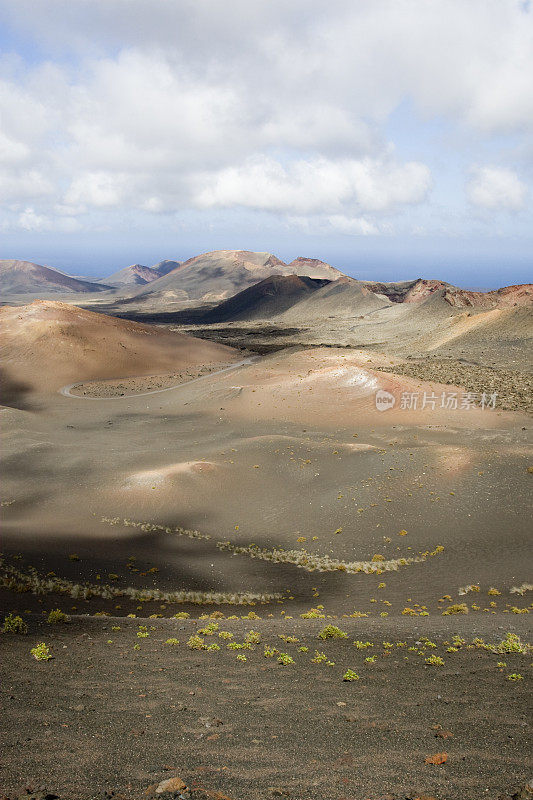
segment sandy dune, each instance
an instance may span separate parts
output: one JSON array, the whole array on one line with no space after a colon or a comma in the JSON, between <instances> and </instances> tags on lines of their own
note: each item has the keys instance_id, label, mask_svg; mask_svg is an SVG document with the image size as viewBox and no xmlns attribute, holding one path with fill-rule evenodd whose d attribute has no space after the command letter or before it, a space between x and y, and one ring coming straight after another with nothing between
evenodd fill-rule
<instances>
[{"instance_id":1,"label":"sandy dune","mask_svg":"<svg viewBox=\"0 0 533 800\"><path fill-rule=\"evenodd\" d=\"M72 381L148 375L155 375L191 367L228 363L239 360L239 354L227 347L195 339L189 336L97 314L61 303L46 301L36 301L26 306L18 307L3 307L0 311L0 329L1 337L0 356L3 369L11 381L19 382L33 389L53 391Z\"/></svg>"}]
</instances>

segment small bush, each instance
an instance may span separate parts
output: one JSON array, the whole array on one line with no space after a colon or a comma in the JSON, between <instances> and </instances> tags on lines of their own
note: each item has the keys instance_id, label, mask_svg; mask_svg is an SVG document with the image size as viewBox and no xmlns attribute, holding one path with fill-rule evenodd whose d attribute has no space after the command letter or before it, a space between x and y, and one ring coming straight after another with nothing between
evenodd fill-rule
<instances>
[{"instance_id":1,"label":"small bush","mask_svg":"<svg viewBox=\"0 0 533 800\"><path fill-rule=\"evenodd\" d=\"M351 669L348 669L344 674L342 679L344 680L342 681L355 681L360 679L360 676Z\"/></svg>"},{"instance_id":2,"label":"small bush","mask_svg":"<svg viewBox=\"0 0 533 800\"><path fill-rule=\"evenodd\" d=\"M215 622L211 622L203 628L198 630L198 634L206 636L212 636L217 632L219 628L219 624Z\"/></svg>"},{"instance_id":3,"label":"small bush","mask_svg":"<svg viewBox=\"0 0 533 800\"><path fill-rule=\"evenodd\" d=\"M261 636L259 632L251 630L245 635L245 642L249 644L259 644L261 641Z\"/></svg>"},{"instance_id":4,"label":"small bush","mask_svg":"<svg viewBox=\"0 0 533 800\"><path fill-rule=\"evenodd\" d=\"M11 614L5 616L2 629L2 633L26 634L28 631L28 626L20 616Z\"/></svg>"},{"instance_id":5,"label":"small bush","mask_svg":"<svg viewBox=\"0 0 533 800\"><path fill-rule=\"evenodd\" d=\"M322 629L318 635L318 638L324 640L332 638L347 638L347 634L341 630L337 626L331 625L327 625Z\"/></svg>"},{"instance_id":6,"label":"small bush","mask_svg":"<svg viewBox=\"0 0 533 800\"><path fill-rule=\"evenodd\" d=\"M47 661L53 658L49 649L43 641L34 647L30 651L34 658L39 661Z\"/></svg>"},{"instance_id":7,"label":"small bush","mask_svg":"<svg viewBox=\"0 0 533 800\"><path fill-rule=\"evenodd\" d=\"M173 645L177 645L179 644L179 640L176 638L168 638L165 643L168 644Z\"/></svg>"},{"instance_id":8,"label":"small bush","mask_svg":"<svg viewBox=\"0 0 533 800\"><path fill-rule=\"evenodd\" d=\"M454 604L448 606L445 611L442 612L442 615L466 614L470 612L469 611L468 606L464 603L460 603Z\"/></svg>"},{"instance_id":9,"label":"small bush","mask_svg":"<svg viewBox=\"0 0 533 800\"><path fill-rule=\"evenodd\" d=\"M425 659L425 663L429 665L442 666L444 665L444 660L439 656L435 655L431 655Z\"/></svg>"},{"instance_id":10,"label":"small bush","mask_svg":"<svg viewBox=\"0 0 533 800\"><path fill-rule=\"evenodd\" d=\"M305 619L318 618L325 619L325 615L326 616L320 608L311 608L309 611L301 614L300 617Z\"/></svg>"},{"instance_id":11,"label":"small bush","mask_svg":"<svg viewBox=\"0 0 533 800\"><path fill-rule=\"evenodd\" d=\"M523 676L521 674L517 673L513 673L507 676L507 680L514 681L518 681L523 680Z\"/></svg>"},{"instance_id":12,"label":"small bush","mask_svg":"<svg viewBox=\"0 0 533 800\"><path fill-rule=\"evenodd\" d=\"M320 664L321 663L325 663L329 660L328 659L325 653L321 652L322 651L315 650L315 654L313 658L311 659L312 663Z\"/></svg>"},{"instance_id":13,"label":"small bush","mask_svg":"<svg viewBox=\"0 0 533 800\"><path fill-rule=\"evenodd\" d=\"M192 635L187 642L187 646L191 649L196 650L200 650L207 649L204 640L200 636L196 635Z\"/></svg>"},{"instance_id":14,"label":"small bush","mask_svg":"<svg viewBox=\"0 0 533 800\"><path fill-rule=\"evenodd\" d=\"M174 614L172 618L177 619L186 619L190 617L190 614L187 612L179 612L175 614Z\"/></svg>"},{"instance_id":15,"label":"small bush","mask_svg":"<svg viewBox=\"0 0 533 800\"><path fill-rule=\"evenodd\" d=\"M526 654L531 650L531 646L521 642L519 635L508 632L505 639L495 646L490 646L489 649L496 653L517 653Z\"/></svg>"},{"instance_id":16,"label":"small bush","mask_svg":"<svg viewBox=\"0 0 533 800\"><path fill-rule=\"evenodd\" d=\"M287 665L295 663L293 658L288 654L284 653L280 653L277 659L278 663L282 665Z\"/></svg>"},{"instance_id":17,"label":"small bush","mask_svg":"<svg viewBox=\"0 0 533 800\"><path fill-rule=\"evenodd\" d=\"M48 624L53 624L66 623L70 621L70 617L59 609L55 609L50 612L47 619Z\"/></svg>"}]
</instances>

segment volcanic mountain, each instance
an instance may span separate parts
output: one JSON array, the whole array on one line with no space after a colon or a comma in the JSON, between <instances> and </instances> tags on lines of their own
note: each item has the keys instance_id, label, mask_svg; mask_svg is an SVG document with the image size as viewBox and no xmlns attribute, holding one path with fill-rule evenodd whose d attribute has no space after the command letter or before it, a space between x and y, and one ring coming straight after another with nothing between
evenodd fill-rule
<instances>
[{"instance_id":1,"label":"volcanic mountain","mask_svg":"<svg viewBox=\"0 0 533 800\"><path fill-rule=\"evenodd\" d=\"M134 264L124 268L97 282L111 286L118 287L139 285L141 286L151 282L162 276L162 274L153 268L139 264Z\"/></svg>"},{"instance_id":2,"label":"volcanic mountain","mask_svg":"<svg viewBox=\"0 0 533 800\"><path fill-rule=\"evenodd\" d=\"M209 252L190 259L181 264L166 275L144 287L135 295L135 299L158 302L187 301L219 302L233 296L240 291L274 275L291 275L295 274L316 278L334 280L342 276L342 272L319 260L299 258L287 265L271 253L229 250Z\"/></svg>"},{"instance_id":3,"label":"volcanic mountain","mask_svg":"<svg viewBox=\"0 0 533 800\"><path fill-rule=\"evenodd\" d=\"M265 279L254 285L245 289L214 307L199 314L194 314L194 322L207 324L214 323L260 319L270 320L274 318L327 284L328 280L295 275L275 275ZM183 317L188 314L184 310Z\"/></svg>"},{"instance_id":4,"label":"volcanic mountain","mask_svg":"<svg viewBox=\"0 0 533 800\"><path fill-rule=\"evenodd\" d=\"M23 294L50 293L79 293L100 292L110 289L109 285L89 281L72 277L50 267L43 266L30 262L18 260L0 260L0 290L4 294Z\"/></svg>"},{"instance_id":5,"label":"volcanic mountain","mask_svg":"<svg viewBox=\"0 0 533 800\"><path fill-rule=\"evenodd\" d=\"M361 282L346 276L343 276L334 281L329 282L311 295L293 306L279 317L280 322L293 324L308 323L319 320L333 320L337 318L352 319L376 310L385 308L392 305L387 298L379 297L371 291Z\"/></svg>"},{"instance_id":6,"label":"volcanic mountain","mask_svg":"<svg viewBox=\"0 0 533 800\"><path fill-rule=\"evenodd\" d=\"M134 264L124 268L98 281L101 283L118 288L125 287L143 286L154 281L180 266L180 262L172 261L163 261L151 267L139 264Z\"/></svg>"},{"instance_id":7,"label":"volcanic mountain","mask_svg":"<svg viewBox=\"0 0 533 800\"><path fill-rule=\"evenodd\" d=\"M167 373L193 366L232 362L239 359L238 352L230 348L186 335L111 317L59 302L38 300L21 307L3 306L0 310L0 359L10 382L20 382L38 389L56 389L71 381Z\"/></svg>"}]
</instances>

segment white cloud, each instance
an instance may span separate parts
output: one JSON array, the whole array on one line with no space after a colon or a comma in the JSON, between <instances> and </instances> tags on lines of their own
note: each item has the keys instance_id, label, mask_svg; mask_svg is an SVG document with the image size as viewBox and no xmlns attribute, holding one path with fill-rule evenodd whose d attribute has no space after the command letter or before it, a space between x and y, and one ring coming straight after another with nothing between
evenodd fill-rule
<instances>
[{"instance_id":1,"label":"white cloud","mask_svg":"<svg viewBox=\"0 0 533 800\"><path fill-rule=\"evenodd\" d=\"M430 186L430 174L427 166L415 162L399 164L389 161L366 159L360 161L347 159L337 161L321 158L294 161L285 166L273 159L262 157L248 160L242 166L226 168L214 176L205 176L205 185L195 197L201 207L222 207L241 206L274 212L297 214L310 214L340 211L348 205L364 211L389 212L399 205L422 202Z\"/></svg>"},{"instance_id":2,"label":"white cloud","mask_svg":"<svg viewBox=\"0 0 533 800\"><path fill-rule=\"evenodd\" d=\"M375 235L381 231L375 224L364 217L348 217L344 215L333 215L327 218L331 227L338 232L350 235Z\"/></svg>"},{"instance_id":3,"label":"white cloud","mask_svg":"<svg viewBox=\"0 0 533 800\"><path fill-rule=\"evenodd\" d=\"M46 220L61 206L84 218L103 210L151 215L187 210L242 207L294 217L320 215L334 230L383 229L380 217L427 201L432 178L427 164L443 145L435 139L417 152L419 118L445 120L452 126L453 147L460 148L466 131L478 139L513 132L519 144L533 128L533 94L528 83L533 70L533 14L518 0L445 0L433 4L414 0L330 0L326 11L322 0L234 0L228 5L215 0L176 3L160 0L125 4L123 0L45 0L3 0L3 12L18 32L36 39L35 51L49 54L43 63L14 58L0 59L0 210L23 214L27 204ZM489 207L517 208L526 196L521 183L475 173L468 190L472 202ZM391 114L407 99L412 111L408 161L394 154L394 126L386 127Z\"/></svg>"},{"instance_id":4,"label":"white cloud","mask_svg":"<svg viewBox=\"0 0 533 800\"><path fill-rule=\"evenodd\" d=\"M74 179L65 194L64 198L66 205L87 205L101 208L118 206L124 197L124 179L120 176L102 172L93 172L82 174Z\"/></svg>"},{"instance_id":5,"label":"white cloud","mask_svg":"<svg viewBox=\"0 0 533 800\"><path fill-rule=\"evenodd\" d=\"M32 232L54 231L65 232L74 232L80 230L81 226L78 220L71 217L49 216L39 214L31 207L27 207L20 213L16 222L16 226L24 230Z\"/></svg>"},{"instance_id":6,"label":"white cloud","mask_svg":"<svg viewBox=\"0 0 533 800\"><path fill-rule=\"evenodd\" d=\"M467 186L467 195L472 204L488 209L500 209L519 210L524 207L527 193L527 187L519 178L516 173L506 168L486 166L478 166L472 169L472 177Z\"/></svg>"}]
</instances>

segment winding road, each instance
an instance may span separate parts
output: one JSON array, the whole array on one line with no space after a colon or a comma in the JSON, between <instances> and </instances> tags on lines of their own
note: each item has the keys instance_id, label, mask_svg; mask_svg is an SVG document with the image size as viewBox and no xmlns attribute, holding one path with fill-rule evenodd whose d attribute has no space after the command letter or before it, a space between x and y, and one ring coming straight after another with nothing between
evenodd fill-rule
<instances>
[{"instance_id":1,"label":"winding road","mask_svg":"<svg viewBox=\"0 0 533 800\"><path fill-rule=\"evenodd\" d=\"M182 382L172 386L145 392L113 397L94 397L72 394L71 390L75 387L82 385L85 381L79 381L67 385L59 389L59 393L66 397L74 399L91 400L122 400L130 398L135 398L169 391L204 380L211 377L232 371L243 366L254 363L259 360L260 356L251 356L241 361L223 368L206 374L190 380ZM115 380L125 380L125 378L118 378Z\"/></svg>"}]
</instances>

